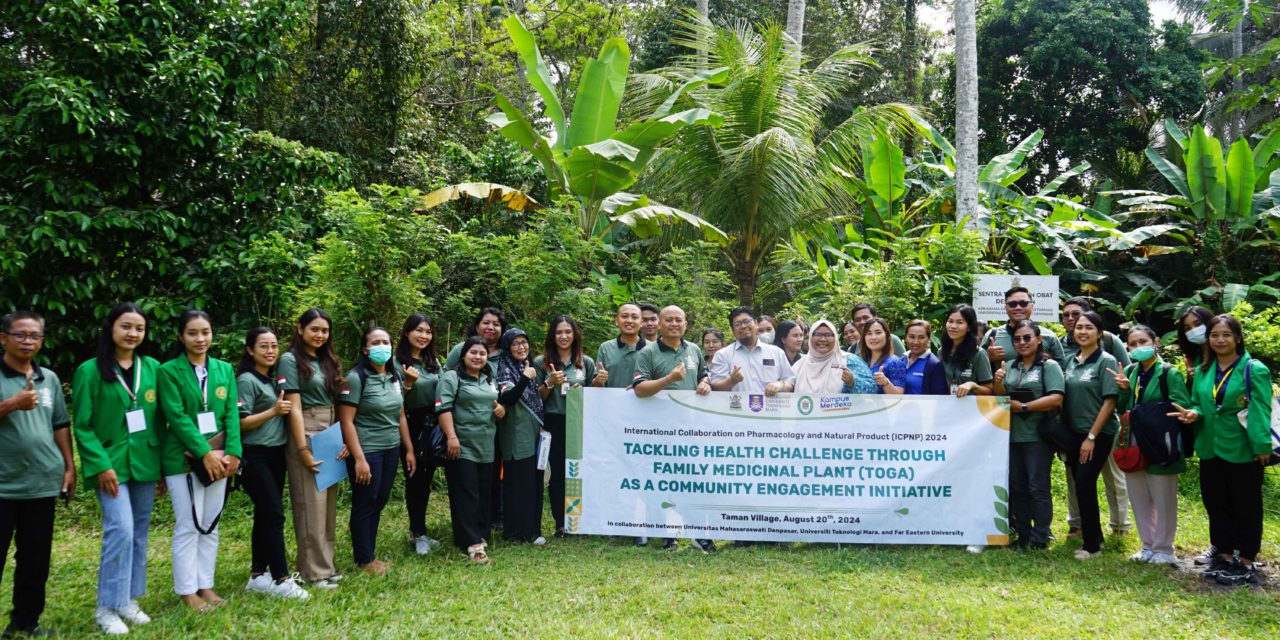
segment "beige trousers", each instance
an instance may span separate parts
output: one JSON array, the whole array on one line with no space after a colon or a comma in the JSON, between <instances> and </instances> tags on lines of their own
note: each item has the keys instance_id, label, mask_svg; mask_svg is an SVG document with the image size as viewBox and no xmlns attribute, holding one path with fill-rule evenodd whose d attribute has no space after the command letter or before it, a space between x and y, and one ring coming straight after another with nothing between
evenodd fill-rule
<instances>
[{"instance_id":1,"label":"beige trousers","mask_svg":"<svg viewBox=\"0 0 1280 640\"><path fill-rule=\"evenodd\" d=\"M303 580L310 582L329 578L337 573L334 562L336 522L337 485L322 492L317 491L312 472L303 464L295 442L286 448L287 469L297 549L296 567ZM324 430L336 422L336 414L332 407L311 407L302 410L305 434L309 436Z\"/></svg>"}]
</instances>

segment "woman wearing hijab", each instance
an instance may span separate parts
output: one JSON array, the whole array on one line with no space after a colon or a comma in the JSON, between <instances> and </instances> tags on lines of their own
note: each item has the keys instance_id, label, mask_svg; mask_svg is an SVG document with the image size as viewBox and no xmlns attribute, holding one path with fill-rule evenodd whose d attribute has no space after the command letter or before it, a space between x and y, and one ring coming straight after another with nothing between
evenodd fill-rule
<instances>
[{"instance_id":1,"label":"woman wearing hijab","mask_svg":"<svg viewBox=\"0 0 1280 640\"><path fill-rule=\"evenodd\" d=\"M536 383L537 371L532 365L528 336L521 329L513 328L506 331L499 342L498 375L499 402L507 409L498 426L499 448L503 456L504 477L502 486L505 511L504 537L509 540L540 545L547 543L540 530L542 507L542 473L537 468L537 448L544 417L543 403Z\"/></svg>"},{"instance_id":2,"label":"woman wearing hijab","mask_svg":"<svg viewBox=\"0 0 1280 640\"><path fill-rule=\"evenodd\" d=\"M838 348L836 327L830 322L824 319L814 323L810 329L809 337L810 351L799 360L793 368L796 375L795 393L876 393L878 388L866 363L859 357L846 353Z\"/></svg>"}]
</instances>

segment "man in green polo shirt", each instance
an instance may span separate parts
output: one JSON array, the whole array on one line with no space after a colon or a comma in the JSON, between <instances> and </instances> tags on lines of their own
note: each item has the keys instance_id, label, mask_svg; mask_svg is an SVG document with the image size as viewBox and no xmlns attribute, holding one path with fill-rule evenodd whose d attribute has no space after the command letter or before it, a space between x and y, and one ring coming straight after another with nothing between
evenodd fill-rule
<instances>
[{"instance_id":1,"label":"man in green polo shirt","mask_svg":"<svg viewBox=\"0 0 1280 640\"><path fill-rule=\"evenodd\" d=\"M60 494L68 500L74 491L75 469L71 450L70 421L59 380L55 373L32 362L43 344L44 320L33 312L17 311L0 319L0 341L4 354L0 362L0 576L3 571L11 542L17 540L11 621L3 632L3 638L21 634L48 635L37 623L44 609L54 530L55 500Z\"/></svg>"},{"instance_id":2,"label":"man in green polo shirt","mask_svg":"<svg viewBox=\"0 0 1280 640\"><path fill-rule=\"evenodd\" d=\"M597 369L607 372L605 388L630 388L633 383L639 353L649 344L639 333L641 321L641 313L639 305L631 301L620 306L615 317L615 325L619 330L619 336L599 344L595 359Z\"/></svg>"},{"instance_id":3,"label":"man in green polo shirt","mask_svg":"<svg viewBox=\"0 0 1280 640\"><path fill-rule=\"evenodd\" d=\"M1014 360L1017 356L1008 327L1019 321L1031 319L1034 313L1035 303L1030 291L1025 287L1017 286L1008 290L1005 295L1005 307L1009 321L1007 325L990 327L979 345L986 350L993 371L1000 368L1001 363ZM1061 367L1065 367L1065 356L1060 340L1052 331L1042 330L1041 335L1043 348Z\"/></svg>"},{"instance_id":4,"label":"man in green polo shirt","mask_svg":"<svg viewBox=\"0 0 1280 640\"><path fill-rule=\"evenodd\" d=\"M640 334L646 342L654 342L658 339L658 335L660 330L659 308L652 304L646 303L639 305L641 315L640 330Z\"/></svg>"}]
</instances>

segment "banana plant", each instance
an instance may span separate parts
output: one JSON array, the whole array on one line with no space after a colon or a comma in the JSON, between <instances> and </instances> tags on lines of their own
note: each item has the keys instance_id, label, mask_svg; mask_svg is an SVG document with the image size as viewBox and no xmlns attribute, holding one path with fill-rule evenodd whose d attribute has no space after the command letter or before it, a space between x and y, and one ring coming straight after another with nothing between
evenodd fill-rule
<instances>
[{"instance_id":1,"label":"banana plant","mask_svg":"<svg viewBox=\"0 0 1280 640\"><path fill-rule=\"evenodd\" d=\"M720 126L722 118L705 107L673 111L678 97L703 85L723 81L726 68L707 70L688 80L648 116L619 129L616 124L629 73L630 53L624 38L608 39L596 58L586 62L574 98L572 113L566 117L547 64L541 55L533 36L514 14L503 21L525 69L525 77L542 100L542 115L550 124L550 131L543 133L510 100L491 87L498 110L485 118L505 137L521 146L539 163L549 183L550 201L569 196L580 201L579 225L585 235L603 238L617 225L625 225L642 238L660 234L662 225L683 222L701 231L706 240L723 243L728 239L721 230L696 215L657 203L646 196L624 191L635 183L664 143L686 126Z\"/></svg>"}]
</instances>

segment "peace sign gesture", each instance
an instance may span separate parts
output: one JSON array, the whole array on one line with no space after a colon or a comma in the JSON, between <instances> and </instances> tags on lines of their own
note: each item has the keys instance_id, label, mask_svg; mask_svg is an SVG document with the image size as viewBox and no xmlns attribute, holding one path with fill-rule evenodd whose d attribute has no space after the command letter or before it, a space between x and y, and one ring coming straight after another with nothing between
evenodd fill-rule
<instances>
[{"instance_id":1,"label":"peace sign gesture","mask_svg":"<svg viewBox=\"0 0 1280 640\"><path fill-rule=\"evenodd\" d=\"M1107 367L1106 371L1113 376L1118 388L1123 391L1129 390L1130 386L1130 382L1127 376L1125 376L1123 372L1118 372Z\"/></svg>"}]
</instances>

